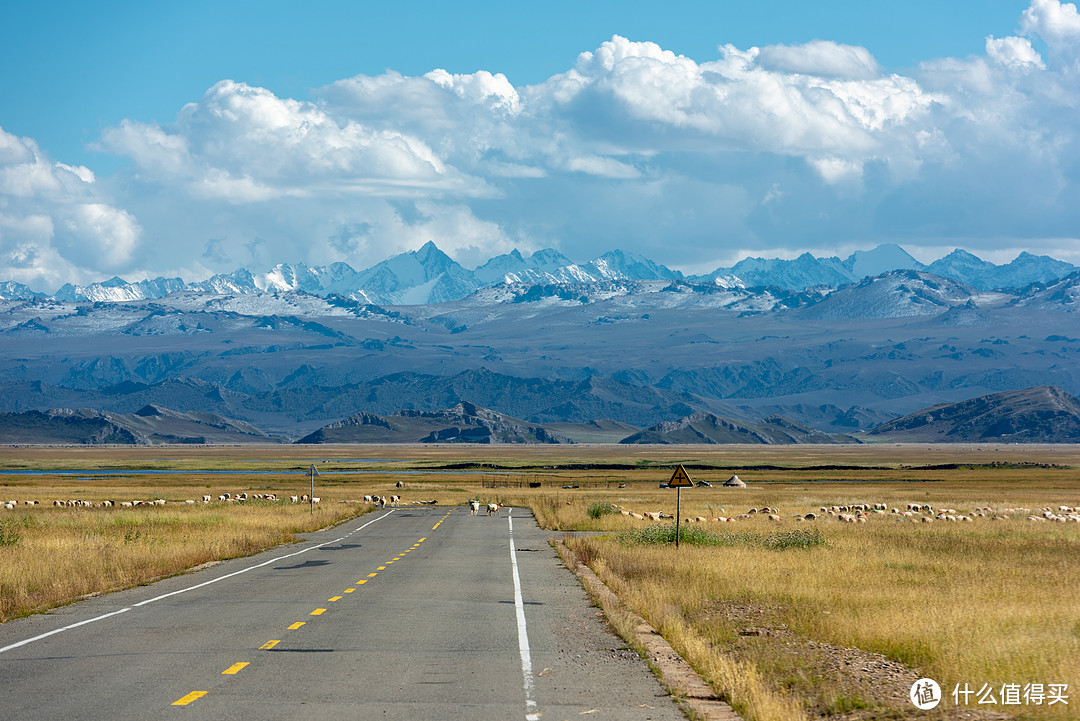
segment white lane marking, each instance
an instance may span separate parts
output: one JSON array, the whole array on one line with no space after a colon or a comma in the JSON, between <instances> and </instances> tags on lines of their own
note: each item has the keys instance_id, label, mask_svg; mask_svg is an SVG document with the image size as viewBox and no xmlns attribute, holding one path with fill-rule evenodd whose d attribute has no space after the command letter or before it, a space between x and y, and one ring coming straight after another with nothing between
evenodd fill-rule
<instances>
[{"instance_id":1,"label":"white lane marking","mask_svg":"<svg viewBox=\"0 0 1080 721\"><path fill-rule=\"evenodd\" d=\"M120 610L82 621L57 629L42 634L38 636L34 637L0 648L0 653L8 651L61 632L69 630L95 621L100 620L132 610L129 608L125 608Z\"/></svg>"},{"instance_id":2,"label":"white lane marking","mask_svg":"<svg viewBox=\"0 0 1080 721\"><path fill-rule=\"evenodd\" d=\"M188 592L277 562L341 541L353 533L387 517L393 510L383 516L372 520L342 537L309 547L293 553L284 555L267 561L211 580L136 603L131 607L139 607L176 595Z\"/></svg>"},{"instance_id":3,"label":"white lane marking","mask_svg":"<svg viewBox=\"0 0 1080 721\"><path fill-rule=\"evenodd\" d=\"M508 509L508 520L510 536L510 554L512 566L519 647L523 674L526 703L526 721L537 721L540 717L537 704L534 698L534 682L532 668L530 648L528 639L521 586L516 556L516 550L513 538L512 509Z\"/></svg>"},{"instance_id":4,"label":"white lane marking","mask_svg":"<svg viewBox=\"0 0 1080 721\"><path fill-rule=\"evenodd\" d=\"M376 522L384 519L394 511L392 510L382 516L370 521L339 538L309 547L297 552L285 555L211 580L140 602L129 607L88 619L57 629L52 630L34 637L0 648L0 654L8 651L65 631L129 611L135 608L172 596L200 588L273 563L299 555L318 548L338 542Z\"/></svg>"}]
</instances>

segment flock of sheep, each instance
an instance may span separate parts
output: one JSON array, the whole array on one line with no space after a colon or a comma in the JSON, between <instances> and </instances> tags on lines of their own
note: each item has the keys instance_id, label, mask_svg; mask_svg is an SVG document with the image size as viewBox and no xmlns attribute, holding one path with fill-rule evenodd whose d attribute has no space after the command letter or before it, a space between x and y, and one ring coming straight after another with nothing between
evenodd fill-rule
<instances>
[{"instance_id":1,"label":"flock of sheep","mask_svg":"<svg viewBox=\"0 0 1080 721\"><path fill-rule=\"evenodd\" d=\"M116 501L112 500L94 501L71 499L53 501L52 506L57 507L100 508L121 507L164 506L168 503L174 503L188 505L194 505L199 502L192 499L170 502L160 498L148 500ZM250 494L246 493L236 494L224 493L217 496L217 501L229 503L241 503L249 500L278 501L278 496L273 493L258 493ZM289 496L291 503L305 502L309 501L309 495L305 494L301 496ZM4 509L11 510L21 504L16 500L10 500L2 504ZM214 501L213 495L202 495L201 503L208 504ZM40 501L34 500L21 501L24 506L36 506L41 505ZM315 503L319 503L321 498L315 497L310 500Z\"/></svg>"},{"instance_id":2,"label":"flock of sheep","mask_svg":"<svg viewBox=\"0 0 1080 721\"><path fill-rule=\"evenodd\" d=\"M68 499L53 501L52 505L56 507L91 508L162 506L169 504L195 505L201 502L190 498L182 501L168 501L164 499L121 501L108 500L96 501ZM295 495L280 498L274 493L230 493L225 493L215 496L209 494L200 496L202 504L209 504L218 501L224 503L241 503L251 500L278 502L286 499L292 503L320 503L322 499L318 497L312 497L307 494ZM388 506L395 507L402 503L401 495L365 495L363 499L340 501L342 503L368 503L380 508ZM4 509L11 510L21 506L39 506L42 502L35 500L10 500L0 503ZM410 502L414 505L435 505L437 500L420 500Z\"/></svg>"},{"instance_id":3,"label":"flock of sheep","mask_svg":"<svg viewBox=\"0 0 1080 721\"><path fill-rule=\"evenodd\" d=\"M1030 522L1080 522L1080 506L1058 506L1056 510L1048 506L1036 512L1026 508L1008 508L994 509L988 506L976 508L969 514L959 513L953 508L936 509L928 504L908 503L904 509L882 503L821 506L817 512L791 515L795 521L804 522L833 517L842 522L863 523L874 517L892 517L898 521L917 520L927 524L936 520L950 522L969 522L978 517L988 517L993 520L1025 517ZM113 507L165 506L168 502L164 499L123 501L69 500L53 500L54 507L104 508ZM772 507L761 507L734 516L686 517L685 523L721 522L725 523L749 520L760 516L774 522L782 521L779 509ZM225 503L242 503L249 500L279 501L275 493L236 494L224 493L217 496L215 500ZM365 495L362 501L383 508L389 505L396 508L401 502L401 495ZM620 509L621 515L639 520L661 521L674 518L671 514L655 511L641 513ZM303 495L288 495L288 500L293 503L319 503L322 498ZM14 510L21 503L15 499L3 503L3 509ZM475 500L469 503L471 515L477 515L481 505ZM487 504L488 515L498 515L499 504ZM34 500L21 501L22 506L39 506L41 502ZM213 495L203 495L200 502L208 504L214 501ZM173 503L193 505L199 501L189 499ZM414 504L434 504L436 501L413 501Z\"/></svg>"},{"instance_id":4,"label":"flock of sheep","mask_svg":"<svg viewBox=\"0 0 1080 721\"><path fill-rule=\"evenodd\" d=\"M969 514L957 513L956 509L948 508L936 509L928 504L908 503L905 508L891 507L884 503L821 506L817 512L791 515L795 521L804 522L833 517L842 522L851 523L865 523L871 517L891 517L898 521L917 520L927 524L936 520L951 522L972 522L975 517L988 517L994 520L1003 520L1015 517L1024 517L1033 522L1080 522L1080 507L1058 506L1056 513L1051 507L1044 507L1037 516L1028 508L1004 508L995 510L988 506L976 508ZM772 507L750 508L747 512L732 516L718 516L712 517L698 516L685 518L683 523L698 523L713 522L728 523L764 517L773 522L779 522L783 520L777 508ZM657 521L675 518L671 515L663 512L650 512L638 513L620 508L621 515L639 520Z\"/></svg>"}]
</instances>

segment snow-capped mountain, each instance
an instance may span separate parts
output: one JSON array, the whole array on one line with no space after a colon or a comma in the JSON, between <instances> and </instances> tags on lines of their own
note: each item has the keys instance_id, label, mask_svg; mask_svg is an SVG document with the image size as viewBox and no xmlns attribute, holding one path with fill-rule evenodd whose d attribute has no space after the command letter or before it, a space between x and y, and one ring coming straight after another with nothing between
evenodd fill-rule
<instances>
[{"instance_id":1,"label":"snow-capped mountain","mask_svg":"<svg viewBox=\"0 0 1080 721\"><path fill-rule=\"evenodd\" d=\"M1023 307L1036 307L1047 309L1065 310L1071 312L1080 311L1080 270L1062 278L1043 284L1034 284L1028 288L1014 301L1015 305Z\"/></svg>"},{"instance_id":2,"label":"snow-capped mountain","mask_svg":"<svg viewBox=\"0 0 1080 721\"><path fill-rule=\"evenodd\" d=\"M668 268L640 255L619 250L615 250L606 253L595 260L585 265L583 269L598 280L620 280L624 279L643 280L674 280L683 278L682 272L673 271Z\"/></svg>"},{"instance_id":3,"label":"snow-capped mountain","mask_svg":"<svg viewBox=\"0 0 1080 721\"><path fill-rule=\"evenodd\" d=\"M60 288L53 297L57 300L69 302L81 301L104 302L118 302L159 298L174 292L186 289L186 285L181 278L160 278L130 283L119 277L114 277L106 281L85 286L66 284Z\"/></svg>"},{"instance_id":4,"label":"snow-capped mountain","mask_svg":"<svg viewBox=\"0 0 1080 721\"><path fill-rule=\"evenodd\" d=\"M30 287L18 282L8 281L4 282L0 282L0 300L29 300L40 297L44 297L44 294L34 292Z\"/></svg>"},{"instance_id":5,"label":"snow-capped mountain","mask_svg":"<svg viewBox=\"0 0 1080 721\"><path fill-rule=\"evenodd\" d=\"M698 280L721 283L722 278L729 284L733 277L747 287L776 287L788 290L801 290L813 287L839 287L859 280L843 263L839 258L833 257L820 259L807 252L792 260L756 258L746 258L729 268L720 268L706 276L699 276Z\"/></svg>"},{"instance_id":6,"label":"snow-capped mountain","mask_svg":"<svg viewBox=\"0 0 1080 721\"><path fill-rule=\"evenodd\" d=\"M349 296L357 290L358 274L351 266L342 262L336 262L326 266L313 268L303 264L279 264L268 272L254 277L255 286L260 290L283 291L300 291L323 296L333 293Z\"/></svg>"},{"instance_id":7,"label":"snow-capped mountain","mask_svg":"<svg viewBox=\"0 0 1080 721\"><path fill-rule=\"evenodd\" d=\"M837 289L892 271L928 272L984 290L1025 288L1035 283L1048 284L1077 270L1075 266L1052 258L1023 253L1010 263L998 266L959 249L925 267L897 245L886 244L869 251L858 251L843 260L837 257L817 258L808 252L792 260L747 258L729 268L720 268L707 275L684 278L683 274L640 255L616 249L581 265L553 249L540 250L526 256L516 250L493 258L471 271L442 252L432 241L417 250L399 254L360 272L343 261L317 267L283 262L260 274L243 269L190 283L180 278L158 278L130 282L118 277L98 283L62 286L52 297L63 302L122 302L157 299L181 291L215 294L247 295L300 292L323 297L339 296L360 303L386 305L421 305L460 300L480 289L506 284L518 286L565 286L654 281L689 282L731 290L773 287L798 293L808 289ZM0 300L23 300L44 296L17 282L0 283Z\"/></svg>"},{"instance_id":8,"label":"snow-capped mountain","mask_svg":"<svg viewBox=\"0 0 1080 721\"><path fill-rule=\"evenodd\" d=\"M1074 265L1046 256L1037 256L1025 251L1010 263L1000 266L983 260L968 252L958 249L948 255L930 264L927 268L929 272L946 277L950 277L980 289L1025 288L1035 283L1046 283L1063 277L1077 270Z\"/></svg>"},{"instance_id":9,"label":"snow-capped mountain","mask_svg":"<svg viewBox=\"0 0 1080 721\"><path fill-rule=\"evenodd\" d=\"M869 251L855 251L842 263L853 275L857 279L876 276L890 271L905 270L925 271L927 268L898 245L889 243L880 245Z\"/></svg>"},{"instance_id":10,"label":"snow-capped mountain","mask_svg":"<svg viewBox=\"0 0 1080 721\"><path fill-rule=\"evenodd\" d=\"M1008 296L982 291L957 281L914 270L899 270L889 272L837 290L819 303L805 311L808 316L823 319L876 319L939 315L956 306L972 303L976 306L983 304L1004 304Z\"/></svg>"},{"instance_id":11,"label":"snow-capped mountain","mask_svg":"<svg viewBox=\"0 0 1080 721\"><path fill-rule=\"evenodd\" d=\"M1000 265L985 261L966 251L958 249L926 266L895 244L883 244L869 251L856 251L843 260L837 257L818 258L807 252L792 260L753 257L744 259L730 267L722 267L704 276L697 276L694 280L711 282L715 279L735 277L747 287L775 286L789 290L799 290L819 286L837 288L891 271L904 270L927 272L964 283L980 290L1021 289L1036 283L1046 283L1065 276L1077 270L1075 265L1046 256L1037 256L1025 251L1008 264Z\"/></svg>"},{"instance_id":12,"label":"snow-capped mountain","mask_svg":"<svg viewBox=\"0 0 1080 721\"><path fill-rule=\"evenodd\" d=\"M189 288L194 291L216 294L252 294L260 292L255 276L249 271L245 269L239 269L230 274L222 274L216 275L204 281L189 284Z\"/></svg>"},{"instance_id":13,"label":"snow-capped mountain","mask_svg":"<svg viewBox=\"0 0 1080 721\"><path fill-rule=\"evenodd\" d=\"M574 282L584 278L586 274L568 258L553 249L540 250L526 257L515 249L509 253L497 256L475 269L474 276L482 285L492 285L506 282L517 283Z\"/></svg>"},{"instance_id":14,"label":"snow-capped mountain","mask_svg":"<svg viewBox=\"0 0 1080 721\"><path fill-rule=\"evenodd\" d=\"M401 254L382 262L356 276L356 290L375 303L399 305L415 305L444 302L462 297L476 290L481 285L471 273L436 247L430 240L418 250Z\"/></svg>"},{"instance_id":15,"label":"snow-capped mountain","mask_svg":"<svg viewBox=\"0 0 1080 721\"><path fill-rule=\"evenodd\" d=\"M698 280L712 280L716 278L735 276L747 287L773 286L789 290L803 290L807 288L824 286L836 288L893 270L927 270L902 248L894 244L885 244L868 251L857 251L844 260L837 257L818 258L807 252L792 260L753 257L744 259L729 268L722 267L705 276L697 276Z\"/></svg>"}]
</instances>

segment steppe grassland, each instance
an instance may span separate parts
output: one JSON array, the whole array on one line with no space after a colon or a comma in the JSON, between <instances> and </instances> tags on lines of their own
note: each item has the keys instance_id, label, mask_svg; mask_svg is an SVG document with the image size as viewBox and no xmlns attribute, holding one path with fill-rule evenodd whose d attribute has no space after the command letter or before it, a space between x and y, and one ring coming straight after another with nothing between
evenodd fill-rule
<instances>
[{"instance_id":1,"label":"steppe grassland","mask_svg":"<svg viewBox=\"0 0 1080 721\"><path fill-rule=\"evenodd\" d=\"M89 594L129 587L214 561L247 555L296 539L296 535L336 524L371 509L371 505L337 502L356 499L351 476L319 476L316 493L322 500L310 514L308 504L292 504L287 496L308 493L311 451L267 447L254 450L241 448L154 448L150 449L0 448L0 499L21 501L15 510L0 509L0 622L60 605ZM127 508L53 507L54 499L98 502L164 499L168 505ZM280 501L218 502L216 496L225 493L276 493ZM74 476L47 473L67 469L86 471L117 469L135 471L134 475ZM393 487L393 480L375 475L371 482L381 489ZM36 470L44 474L32 476L4 474L4 470ZM180 471L179 475L142 475L140 471ZM197 470L229 471L227 475L200 474ZM212 504L202 504L202 495L214 496ZM22 503L36 499L42 505L27 507ZM344 465L318 463L325 469ZM273 471L274 475L262 475L253 471Z\"/></svg>"},{"instance_id":2,"label":"steppe grassland","mask_svg":"<svg viewBox=\"0 0 1080 721\"><path fill-rule=\"evenodd\" d=\"M0 476L0 498L195 499L205 493L275 491L279 496L307 492L306 471L315 455L326 460L316 491L324 500L314 519L293 504L183 506L115 512L49 508L1 512L0 521L22 537L16 545L0 546L1 573L39 531L43 539L69 538L77 546L42 545L21 564L24 570L2 579L3 598L70 574L67 563L98 570L71 589L54 589L55 599L26 609L60 603L84 593L131 584L217 558L248 553L357 513L357 505L336 502L390 491L398 479L406 480L405 501L437 499L441 505L460 504L471 497L531 507L544 527L564 531L628 531L652 525L616 514L590 516L591 505L610 502L628 510L675 512L675 491L656 487L671 476L671 463L686 462L694 479L711 481L715 487L686 489L681 493L683 517L732 515L763 506L780 508L781 524L760 517L736 524L707 523L707 529L748 539L810 526L790 518L823 506L879 502L901 507L910 501L967 511L979 506L1040 508L1080 504L1080 449L1073 447L955 447L933 446L793 447L370 447L98 450L0 449L0 468L180 468L191 474L77 481L55 477ZM1075 709L1080 681L1080 524L1037 524L1018 519L919 524L878 517L863 525L814 522L827 544L805 549L772 550L753 543L675 549L628 544L616 537L576 538L574 546L633 610L649 620L751 719L788 718L862 708L873 702L856 697L840 677L824 675L782 650L783 644L757 643L738 634L750 621L724 612L731 606L755 609L753 624L788 631L796 638L880 652L938 680L948 691L955 683L1069 683ZM116 558L129 547L146 547L151 557L166 556L168 528L180 530L178 546L193 546L168 566L132 570L138 563ZM197 469L279 470L283 475L198 476ZM1070 711L1060 707L1020 708L1035 717L1068 718ZM738 491L718 487L734 472L751 485ZM25 568L55 564L40 577Z\"/></svg>"},{"instance_id":3,"label":"steppe grassland","mask_svg":"<svg viewBox=\"0 0 1080 721\"><path fill-rule=\"evenodd\" d=\"M826 506L878 502L902 508L910 501L967 512L977 507L1041 509L1080 505L1080 482L1074 449L1044 450L1041 459L1071 468L1008 467L842 472L845 476L883 476L867 483L811 481L812 472L739 472L750 485L746 490L688 488L681 493L684 517L734 515L766 506L779 508L783 521L774 523L761 514L737 524L705 523L704 527L720 535L725 545L705 548L684 544L678 549L626 543L617 536L573 539L570 543L630 608L650 621L750 719L811 717L862 709L860 718L891 718L896 709L877 709L839 674L825 672L793 651L787 637L881 653L939 681L948 693L956 684L999 688L1005 683L1068 683L1075 697L1080 677L1080 524L1033 523L1022 513L1007 520L976 519L970 523L920 523L876 516L863 525L830 520L798 523L790 517ZM590 500L545 499L534 504L558 528L622 531L650 524L613 515L589 517ZM629 510L674 512L674 491L622 491L608 500ZM776 533L819 530L827 545L803 549L772 550L757 542ZM990 707L1036 718L1075 718L1075 712L1060 704L1053 707ZM749 627L781 632L778 643L741 635ZM690 473L695 479L722 480L713 474ZM760 683L747 699L746 688L756 678Z\"/></svg>"}]
</instances>

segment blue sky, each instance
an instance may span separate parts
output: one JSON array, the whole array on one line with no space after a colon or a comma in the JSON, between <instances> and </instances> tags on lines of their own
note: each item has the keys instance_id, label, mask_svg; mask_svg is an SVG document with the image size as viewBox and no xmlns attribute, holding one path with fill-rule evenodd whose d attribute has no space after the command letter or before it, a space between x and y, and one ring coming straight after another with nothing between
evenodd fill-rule
<instances>
[{"instance_id":1,"label":"blue sky","mask_svg":"<svg viewBox=\"0 0 1080 721\"><path fill-rule=\"evenodd\" d=\"M394 7L362 2L17 3L5 8L0 29L0 276L47 290L63 282L178 273L190 279L243 266L259 271L277 262L347 262L359 268L431 240L468 266L515 247L525 252L551 246L582 262L617 246L688 271L702 272L748 255L840 254L895 241L927 261L960 247L1001 263L1028 249L1077 262L1079 145L1077 107L1080 14L1059 0L877 3L833 2L402 3Z\"/></svg>"}]
</instances>

